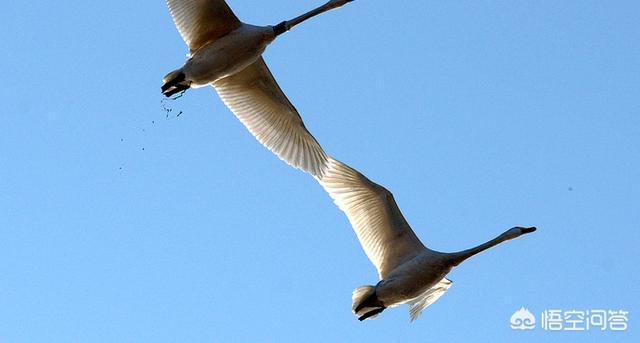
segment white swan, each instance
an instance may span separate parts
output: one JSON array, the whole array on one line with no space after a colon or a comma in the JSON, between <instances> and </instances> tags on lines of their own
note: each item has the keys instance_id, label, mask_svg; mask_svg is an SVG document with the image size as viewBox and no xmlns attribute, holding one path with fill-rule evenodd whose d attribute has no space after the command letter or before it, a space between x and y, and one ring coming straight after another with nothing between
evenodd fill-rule
<instances>
[{"instance_id":1,"label":"white swan","mask_svg":"<svg viewBox=\"0 0 640 343\"><path fill-rule=\"evenodd\" d=\"M495 238L474 248L454 253L443 253L426 248L418 238L405 220L392 195L387 189L371 181L354 169L328 156L328 167L323 177L317 179L339 208L345 212L365 252L378 271L380 280L375 286L369 285L356 288L352 296L352 310L360 320L373 318L387 308L406 303L410 306L410 315L411 321L415 320L425 308L438 299L453 283L445 277L451 269L470 257L503 242L537 230L534 228L514 227Z\"/></svg>"},{"instance_id":2,"label":"white swan","mask_svg":"<svg viewBox=\"0 0 640 343\"><path fill-rule=\"evenodd\" d=\"M291 104L277 84L261 56L266 47L278 36L298 24L316 15L341 6L354 0L331 0L317 8L293 19L274 26L255 26L243 23L237 18L223 0L166 0L175 24L189 49L189 58L182 67L167 74L163 80L162 92L168 97L189 88L195 88L212 84L224 102L257 139L280 158L295 167L306 171L315 176L321 176L326 166L326 155L318 143L305 127L295 107Z\"/></svg>"}]
</instances>

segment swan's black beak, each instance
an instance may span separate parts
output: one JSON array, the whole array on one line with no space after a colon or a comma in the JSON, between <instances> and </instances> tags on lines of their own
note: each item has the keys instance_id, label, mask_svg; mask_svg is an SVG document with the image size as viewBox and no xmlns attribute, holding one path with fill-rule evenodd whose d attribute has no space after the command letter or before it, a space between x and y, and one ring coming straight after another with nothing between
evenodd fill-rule
<instances>
[{"instance_id":1,"label":"swan's black beak","mask_svg":"<svg viewBox=\"0 0 640 343\"><path fill-rule=\"evenodd\" d=\"M533 232L537 230L537 228L535 227L530 227L528 228L521 228L522 235L523 234L525 234Z\"/></svg>"}]
</instances>

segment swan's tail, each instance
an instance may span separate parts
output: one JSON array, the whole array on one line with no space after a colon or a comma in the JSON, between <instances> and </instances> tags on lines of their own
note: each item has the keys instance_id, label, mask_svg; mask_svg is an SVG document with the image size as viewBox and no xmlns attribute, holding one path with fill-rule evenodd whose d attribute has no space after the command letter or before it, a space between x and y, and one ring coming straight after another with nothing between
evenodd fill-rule
<instances>
[{"instance_id":1,"label":"swan's tail","mask_svg":"<svg viewBox=\"0 0 640 343\"><path fill-rule=\"evenodd\" d=\"M378 299L375 292L375 286L369 285L363 286L354 289L352 295L352 309L354 313L358 318L358 320L362 321L366 319L373 319L386 308Z\"/></svg>"},{"instance_id":2,"label":"swan's tail","mask_svg":"<svg viewBox=\"0 0 640 343\"><path fill-rule=\"evenodd\" d=\"M185 75L181 69L172 71L163 78L163 84L161 88L162 92L165 96L169 97L175 94L186 90L190 88L190 83L185 79Z\"/></svg>"}]
</instances>

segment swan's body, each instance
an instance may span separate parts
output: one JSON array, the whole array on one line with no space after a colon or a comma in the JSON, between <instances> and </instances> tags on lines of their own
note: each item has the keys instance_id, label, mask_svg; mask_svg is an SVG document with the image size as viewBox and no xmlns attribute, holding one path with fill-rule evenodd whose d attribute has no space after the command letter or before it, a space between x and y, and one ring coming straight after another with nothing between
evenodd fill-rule
<instances>
[{"instance_id":1,"label":"swan's body","mask_svg":"<svg viewBox=\"0 0 640 343\"><path fill-rule=\"evenodd\" d=\"M304 170L317 177L321 176L326 166L326 155L318 143L305 127L295 107L291 104L277 84L261 56L268 45L280 34L300 23L316 15L341 6L353 0L331 0L319 7L298 17L274 26L256 26L243 23L235 16L224 0L166 0L177 28L189 48L189 58L182 67L167 74L163 79L162 92L168 97L191 88L196 88L211 85L216 89L224 102L260 142L282 159L293 166Z\"/></svg>"},{"instance_id":2,"label":"swan's body","mask_svg":"<svg viewBox=\"0 0 640 343\"><path fill-rule=\"evenodd\" d=\"M403 216L392 195L387 189L371 181L354 169L328 156L328 167L323 177L318 180L335 202L347 215L366 254L378 270L380 281L375 285L362 286L354 290L352 308L358 319L362 320L374 317L386 308L407 303L410 307L410 320L415 320L425 308L439 298L451 285L451 281L445 277L453 268L468 258L500 243L534 231L535 228L514 227L495 238L474 248L454 253L444 253L429 249L420 241Z\"/></svg>"},{"instance_id":3,"label":"swan's body","mask_svg":"<svg viewBox=\"0 0 640 343\"><path fill-rule=\"evenodd\" d=\"M274 40L275 34L271 27L262 27L245 24L241 24L241 26L218 40L207 43L195 51L180 70L188 81L191 88L197 88L209 85L213 82L241 71L257 60L265 50L268 44Z\"/></svg>"}]
</instances>

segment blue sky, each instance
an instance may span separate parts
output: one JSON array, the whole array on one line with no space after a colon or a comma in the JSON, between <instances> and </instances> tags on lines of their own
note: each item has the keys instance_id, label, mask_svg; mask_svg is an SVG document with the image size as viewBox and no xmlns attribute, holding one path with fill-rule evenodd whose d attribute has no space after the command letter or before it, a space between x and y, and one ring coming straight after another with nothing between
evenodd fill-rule
<instances>
[{"instance_id":1,"label":"blue sky","mask_svg":"<svg viewBox=\"0 0 640 343\"><path fill-rule=\"evenodd\" d=\"M409 223L428 247L444 251L460 250L478 244L515 225L536 225L539 231L473 258L450 273L453 287L410 325L406 307L387 310L377 320L359 323L350 311L352 288L376 282L377 273L361 249L346 218L311 177L284 164L260 145L223 105L212 89L189 90L180 100L166 103L172 110L167 116L159 89L162 76L184 63L186 49L162 1L68 2L12 2L0 12L4 95L0 148L0 342L192 342L409 341L638 342L640 275L637 246L640 240L640 48L639 3L631 1L402 1L358 1L304 24L279 38L264 54L272 72L326 151L391 190ZM545 310L629 310L628 331L548 332L539 327L526 333L510 329L509 317L523 305L538 317ZM318 5L321 1L228 1L241 20L254 24L275 24Z\"/></svg>"}]
</instances>

